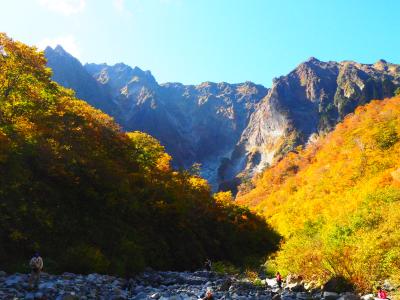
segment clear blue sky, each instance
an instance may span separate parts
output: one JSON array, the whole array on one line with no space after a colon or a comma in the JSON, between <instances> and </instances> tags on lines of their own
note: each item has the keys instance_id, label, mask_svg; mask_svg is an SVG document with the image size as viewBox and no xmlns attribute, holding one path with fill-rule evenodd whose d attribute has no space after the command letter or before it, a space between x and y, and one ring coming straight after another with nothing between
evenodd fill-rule
<instances>
[{"instance_id":1,"label":"clear blue sky","mask_svg":"<svg viewBox=\"0 0 400 300\"><path fill-rule=\"evenodd\" d=\"M372 63L381 58L400 64L400 1L395 0L188 0L1 0L0 29L14 38L30 44L41 45L60 43L83 62L110 63L122 62L151 71L159 82L177 81L193 85L205 81L224 81L233 83L249 80L269 86L273 77L284 75L310 56L314 56L321 60L353 60L365 63Z\"/></svg>"}]
</instances>

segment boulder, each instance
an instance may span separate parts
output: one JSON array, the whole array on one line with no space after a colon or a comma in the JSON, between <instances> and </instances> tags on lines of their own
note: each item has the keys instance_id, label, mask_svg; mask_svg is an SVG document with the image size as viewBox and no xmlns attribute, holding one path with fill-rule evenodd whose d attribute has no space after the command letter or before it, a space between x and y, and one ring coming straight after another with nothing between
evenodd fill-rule
<instances>
[{"instance_id":1,"label":"boulder","mask_svg":"<svg viewBox=\"0 0 400 300\"><path fill-rule=\"evenodd\" d=\"M159 299L161 296L159 292L157 292L153 294L149 297L152 299Z\"/></svg>"},{"instance_id":2,"label":"boulder","mask_svg":"<svg viewBox=\"0 0 400 300\"><path fill-rule=\"evenodd\" d=\"M360 297L357 295L353 293L347 292L342 294L341 294L339 298L337 299L340 300L360 300Z\"/></svg>"},{"instance_id":3,"label":"boulder","mask_svg":"<svg viewBox=\"0 0 400 300\"><path fill-rule=\"evenodd\" d=\"M350 281L345 278L341 276L337 276L328 280L323 286L323 290L326 291L339 293L346 292L352 292L355 290L353 285Z\"/></svg>"},{"instance_id":4,"label":"boulder","mask_svg":"<svg viewBox=\"0 0 400 300\"><path fill-rule=\"evenodd\" d=\"M308 293L304 292L300 292L296 293L296 299L303 300L312 300L312 295Z\"/></svg>"},{"instance_id":5,"label":"boulder","mask_svg":"<svg viewBox=\"0 0 400 300\"><path fill-rule=\"evenodd\" d=\"M25 293L25 298L23 299L28 300L34 300L35 298L35 294L31 292L30 292L26 294Z\"/></svg>"},{"instance_id":6,"label":"boulder","mask_svg":"<svg viewBox=\"0 0 400 300\"><path fill-rule=\"evenodd\" d=\"M290 283L292 284L287 284L286 287L287 288L292 291L295 292L301 292L305 291L304 286L300 283Z\"/></svg>"},{"instance_id":7,"label":"boulder","mask_svg":"<svg viewBox=\"0 0 400 300\"><path fill-rule=\"evenodd\" d=\"M325 291L323 294L323 298L326 300L335 300L339 298L340 296L339 294L335 292L331 292Z\"/></svg>"},{"instance_id":8,"label":"boulder","mask_svg":"<svg viewBox=\"0 0 400 300\"><path fill-rule=\"evenodd\" d=\"M281 300L281 295L279 294L275 294L274 296L273 294L272 300Z\"/></svg>"}]
</instances>

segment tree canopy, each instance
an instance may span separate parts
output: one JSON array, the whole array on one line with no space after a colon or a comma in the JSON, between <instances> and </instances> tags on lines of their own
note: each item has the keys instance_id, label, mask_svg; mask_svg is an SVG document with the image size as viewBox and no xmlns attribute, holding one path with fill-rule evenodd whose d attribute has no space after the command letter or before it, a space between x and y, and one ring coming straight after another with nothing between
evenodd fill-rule
<instances>
[{"instance_id":1,"label":"tree canopy","mask_svg":"<svg viewBox=\"0 0 400 300\"><path fill-rule=\"evenodd\" d=\"M300 274L309 279L327 279L334 276L341 276L354 283L361 290L367 290L386 279L390 279L394 282L400 282L400 159L400 97L372 102L356 109L355 113L350 115L331 133L302 150L288 154L285 158L253 180L255 189L238 197L239 203L248 205L265 216L273 227L284 236L285 242L270 266L287 273L291 272Z\"/></svg>"},{"instance_id":2,"label":"tree canopy","mask_svg":"<svg viewBox=\"0 0 400 300\"><path fill-rule=\"evenodd\" d=\"M200 266L206 257L241 264L252 258L259 258L275 249L280 237L257 215L232 203L215 201L205 180L188 171L174 171L170 165L171 158L157 140L147 134L139 132L124 133L110 117L74 97L74 93L58 85L51 80L51 70L47 68L43 53L34 48L12 40L4 34L0 34L0 260L0 265L7 270L22 270L27 258L35 251L40 251L46 258L46 266L48 271L103 272L125 275L139 271L147 266L159 269L188 269Z\"/></svg>"}]
</instances>

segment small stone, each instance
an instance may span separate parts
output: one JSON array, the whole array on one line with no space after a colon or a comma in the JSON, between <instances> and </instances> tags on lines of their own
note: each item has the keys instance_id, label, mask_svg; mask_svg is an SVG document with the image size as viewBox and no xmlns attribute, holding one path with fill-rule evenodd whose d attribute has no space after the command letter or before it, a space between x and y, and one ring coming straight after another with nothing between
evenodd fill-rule
<instances>
[{"instance_id":1,"label":"small stone","mask_svg":"<svg viewBox=\"0 0 400 300\"><path fill-rule=\"evenodd\" d=\"M152 299L159 299L161 297L160 293L157 292L153 294L149 297Z\"/></svg>"}]
</instances>

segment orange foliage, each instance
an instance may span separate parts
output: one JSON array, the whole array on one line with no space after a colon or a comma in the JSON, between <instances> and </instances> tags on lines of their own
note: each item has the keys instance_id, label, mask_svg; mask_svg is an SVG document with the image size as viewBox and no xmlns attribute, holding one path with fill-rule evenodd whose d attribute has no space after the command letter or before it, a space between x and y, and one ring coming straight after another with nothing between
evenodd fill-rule
<instances>
[{"instance_id":1,"label":"orange foliage","mask_svg":"<svg viewBox=\"0 0 400 300\"><path fill-rule=\"evenodd\" d=\"M286 242L274 261L277 267L288 272L295 272L311 277L316 274L323 278L335 275L341 275L355 282L360 289L366 289L381 280L390 277L394 280L400 279L400 268L393 263L400 258L400 246L398 242L400 235L400 174L400 96L395 98L372 102L356 109L355 113L348 116L336 128L332 133L296 153L290 153L283 159L254 179L255 189L246 194L238 195L237 202L263 214L278 231L286 237Z\"/></svg>"}]
</instances>

